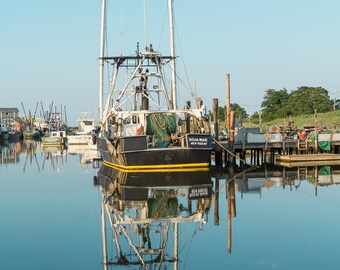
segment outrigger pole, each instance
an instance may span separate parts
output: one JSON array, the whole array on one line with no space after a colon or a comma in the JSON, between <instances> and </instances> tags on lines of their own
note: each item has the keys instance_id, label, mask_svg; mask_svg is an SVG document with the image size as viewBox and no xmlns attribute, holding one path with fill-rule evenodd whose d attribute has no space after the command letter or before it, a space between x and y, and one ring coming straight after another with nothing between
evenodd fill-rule
<instances>
[{"instance_id":1,"label":"outrigger pole","mask_svg":"<svg viewBox=\"0 0 340 270\"><path fill-rule=\"evenodd\" d=\"M173 0L168 0L168 12L169 20L170 40L170 54L171 58L170 62L171 66L171 101L172 109L175 110L177 109L177 103L176 82L176 75L175 54L174 34L173 15Z\"/></svg>"},{"instance_id":2,"label":"outrigger pole","mask_svg":"<svg viewBox=\"0 0 340 270\"><path fill-rule=\"evenodd\" d=\"M101 10L100 31L100 43L99 64L99 107L100 123L102 123L103 119L103 96L104 80L103 76L104 61L105 41L105 33L106 13L106 0L102 0L101 3Z\"/></svg>"}]
</instances>

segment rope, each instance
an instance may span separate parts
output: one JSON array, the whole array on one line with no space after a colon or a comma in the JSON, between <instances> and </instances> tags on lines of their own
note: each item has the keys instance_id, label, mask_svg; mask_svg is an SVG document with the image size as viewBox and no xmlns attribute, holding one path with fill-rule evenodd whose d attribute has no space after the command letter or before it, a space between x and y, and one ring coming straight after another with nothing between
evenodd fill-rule
<instances>
[{"instance_id":1,"label":"rope","mask_svg":"<svg viewBox=\"0 0 340 270\"><path fill-rule=\"evenodd\" d=\"M213 139L215 142L216 143L227 152L236 158L238 157L228 149L225 147L218 141L214 138ZM259 166L251 164L249 164L246 162L247 161L240 158L239 159L240 161L247 165L254 167L259 167Z\"/></svg>"}]
</instances>

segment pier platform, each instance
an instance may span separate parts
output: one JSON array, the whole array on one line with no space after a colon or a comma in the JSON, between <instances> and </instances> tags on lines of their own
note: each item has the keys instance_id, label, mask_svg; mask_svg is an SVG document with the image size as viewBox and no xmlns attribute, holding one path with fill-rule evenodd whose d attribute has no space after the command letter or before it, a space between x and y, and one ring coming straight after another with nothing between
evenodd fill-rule
<instances>
[{"instance_id":1,"label":"pier platform","mask_svg":"<svg viewBox=\"0 0 340 270\"><path fill-rule=\"evenodd\" d=\"M232 150L230 150L230 144L227 140L218 142L222 148L228 149L236 156L238 155L240 159L245 159L250 156L250 160L252 164L258 164L265 160L270 158L272 163L279 161L280 163L307 162L309 165L312 162L317 163L328 162L330 161L335 164L340 164L340 133L318 134L311 140L301 140L297 138L286 137L284 134L276 133L252 133L248 132L244 129L237 132Z\"/></svg>"}]
</instances>

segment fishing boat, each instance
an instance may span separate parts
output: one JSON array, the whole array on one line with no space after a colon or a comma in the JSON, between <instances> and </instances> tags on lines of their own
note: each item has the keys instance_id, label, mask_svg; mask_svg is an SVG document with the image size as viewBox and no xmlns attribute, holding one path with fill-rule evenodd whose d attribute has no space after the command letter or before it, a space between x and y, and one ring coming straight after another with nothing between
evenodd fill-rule
<instances>
[{"instance_id":1,"label":"fishing boat","mask_svg":"<svg viewBox=\"0 0 340 270\"><path fill-rule=\"evenodd\" d=\"M169 31L170 41L170 55L164 55L153 48L152 44L147 45L145 50L141 51L138 43L135 55L104 56L106 40L105 30L106 14L106 0L102 0L101 23L101 41L99 61L99 101L100 123L101 129L97 139L97 148L101 153L104 164L122 170L158 169L173 170L184 168L195 168L208 167L210 163L212 143L209 120L206 108L201 99L192 93L193 101L185 101L179 105L178 98L176 60L174 41L173 12L173 0L168 0ZM110 84L106 90L108 94L105 106L103 97L104 89L104 67L105 63L113 67ZM167 85L168 78L172 78Z\"/></svg>"},{"instance_id":2,"label":"fishing boat","mask_svg":"<svg viewBox=\"0 0 340 270\"><path fill-rule=\"evenodd\" d=\"M67 134L66 129L67 131L66 111L64 115L61 110L60 112L55 111L55 112L50 113L50 115L46 124L48 126L48 130L46 130L45 135L42 139L42 144L44 147L49 146L59 146L63 148L67 148Z\"/></svg>"},{"instance_id":3,"label":"fishing boat","mask_svg":"<svg viewBox=\"0 0 340 270\"><path fill-rule=\"evenodd\" d=\"M67 147L67 138L65 129L60 131L51 131L49 134L49 136L42 137L42 144L44 147L49 146L60 146Z\"/></svg>"},{"instance_id":4,"label":"fishing boat","mask_svg":"<svg viewBox=\"0 0 340 270\"><path fill-rule=\"evenodd\" d=\"M23 139L26 140L40 140L42 135L42 130L36 126L36 114L38 106L38 102L36 105L35 110L33 115L32 115L30 110L28 110L28 115L26 112L23 102L21 102L24 114L23 134Z\"/></svg>"},{"instance_id":5,"label":"fishing boat","mask_svg":"<svg viewBox=\"0 0 340 270\"><path fill-rule=\"evenodd\" d=\"M38 129L29 127L26 127L26 130L23 132L23 136L24 140L40 140L41 136L41 134Z\"/></svg>"},{"instance_id":6,"label":"fishing boat","mask_svg":"<svg viewBox=\"0 0 340 270\"><path fill-rule=\"evenodd\" d=\"M7 127L7 126L4 122L0 122L0 142L3 141L5 141L9 139L9 133Z\"/></svg>"}]
</instances>

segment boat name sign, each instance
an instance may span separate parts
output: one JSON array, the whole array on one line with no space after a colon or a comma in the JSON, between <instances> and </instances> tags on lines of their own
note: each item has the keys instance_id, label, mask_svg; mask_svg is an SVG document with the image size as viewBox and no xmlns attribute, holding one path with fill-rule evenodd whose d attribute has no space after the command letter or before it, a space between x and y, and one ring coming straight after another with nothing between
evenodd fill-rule
<instances>
[{"instance_id":1,"label":"boat name sign","mask_svg":"<svg viewBox=\"0 0 340 270\"><path fill-rule=\"evenodd\" d=\"M187 134L187 138L188 146L191 148L211 148L211 136L206 134Z\"/></svg>"}]
</instances>

